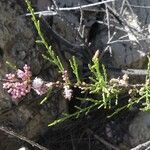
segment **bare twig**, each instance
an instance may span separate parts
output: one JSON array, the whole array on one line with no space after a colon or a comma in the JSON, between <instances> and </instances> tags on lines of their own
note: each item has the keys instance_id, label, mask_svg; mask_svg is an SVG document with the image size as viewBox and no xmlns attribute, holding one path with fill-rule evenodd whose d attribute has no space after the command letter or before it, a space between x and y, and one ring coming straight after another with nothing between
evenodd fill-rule
<instances>
[{"instance_id":1,"label":"bare twig","mask_svg":"<svg viewBox=\"0 0 150 150\"><path fill-rule=\"evenodd\" d=\"M131 6L131 5L128 0L126 0L127 5L129 8L132 14L133 16L134 14L134 12Z\"/></svg>"},{"instance_id":2,"label":"bare twig","mask_svg":"<svg viewBox=\"0 0 150 150\"><path fill-rule=\"evenodd\" d=\"M118 38L120 40L128 37L127 33L126 35L124 35Z\"/></svg>"},{"instance_id":3,"label":"bare twig","mask_svg":"<svg viewBox=\"0 0 150 150\"><path fill-rule=\"evenodd\" d=\"M111 2L116 1L114 0L105 0L107 1L97 2L92 4L82 5L83 6L70 7L66 8L68 7L64 8L59 8L59 10L64 11L77 10L84 9L85 8L92 7L100 5Z\"/></svg>"},{"instance_id":4,"label":"bare twig","mask_svg":"<svg viewBox=\"0 0 150 150\"><path fill-rule=\"evenodd\" d=\"M120 11L119 15L120 14L124 13L123 12L124 7L125 3L126 0L123 0L122 5Z\"/></svg>"},{"instance_id":5,"label":"bare twig","mask_svg":"<svg viewBox=\"0 0 150 150\"><path fill-rule=\"evenodd\" d=\"M42 146L35 142L30 140L25 137L18 134L13 131L7 130L9 129L2 127L4 126L0 126L0 131L2 131L6 133L7 134L19 139L28 143L34 147L35 147L41 150L50 150L47 148Z\"/></svg>"},{"instance_id":6,"label":"bare twig","mask_svg":"<svg viewBox=\"0 0 150 150\"><path fill-rule=\"evenodd\" d=\"M83 23L83 11L84 10L80 9L80 20L78 30L78 32L83 39L84 36ZM80 6L81 6L81 5L80 4Z\"/></svg>"},{"instance_id":7,"label":"bare twig","mask_svg":"<svg viewBox=\"0 0 150 150\"><path fill-rule=\"evenodd\" d=\"M60 8L56 8L57 10L62 11L67 11L78 10L82 9L96 6L111 2L116 1L114 0L108 0L106 1L98 2L90 4L80 6L70 7ZM33 13L36 15L41 15L46 16L50 14L51 15L56 15L57 13L57 12L50 10L46 10L48 11L42 11ZM32 14L28 13L27 12L26 16L30 16Z\"/></svg>"},{"instance_id":8,"label":"bare twig","mask_svg":"<svg viewBox=\"0 0 150 150\"><path fill-rule=\"evenodd\" d=\"M147 141L147 142L140 144L134 148L130 149L133 150L149 150L150 148L150 141Z\"/></svg>"},{"instance_id":9,"label":"bare twig","mask_svg":"<svg viewBox=\"0 0 150 150\"><path fill-rule=\"evenodd\" d=\"M118 150L120 149L115 146L109 143L102 138L100 137L96 134L90 129L88 127L87 131L95 137L95 139L96 139L103 144L108 147L114 150Z\"/></svg>"},{"instance_id":10,"label":"bare twig","mask_svg":"<svg viewBox=\"0 0 150 150\"><path fill-rule=\"evenodd\" d=\"M122 28L118 26L111 24L110 23L110 27L114 28L118 30L126 32L127 31ZM100 20L96 21L97 23L102 24L108 26L108 24L102 21L98 21Z\"/></svg>"},{"instance_id":11,"label":"bare twig","mask_svg":"<svg viewBox=\"0 0 150 150\"><path fill-rule=\"evenodd\" d=\"M128 40L117 40L109 42L109 44L120 43L129 42L133 42L133 41L126 39ZM142 39L138 39L138 41L143 41L148 39L146 38L140 38ZM141 45L140 46L141 48Z\"/></svg>"},{"instance_id":12,"label":"bare twig","mask_svg":"<svg viewBox=\"0 0 150 150\"><path fill-rule=\"evenodd\" d=\"M59 9L57 4L55 0L52 0L53 3L56 9Z\"/></svg>"},{"instance_id":13,"label":"bare twig","mask_svg":"<svg viewBox=\"0 0 150 150\"><path fill-rule=\"evenodd\" d=\"M35 15L44 16L54 16L58 14L58 13L52 10L46 10L48 11L44 11L34 12ZM31 16L31 13L26 13L25 16Z\"/></svg>"},{"instance_id":14,"label":"bare twig","mask_svg":"<svg viewBox=\"0 0 150 150\"><path fill-rule=\"evenodd\" d=\"M106 17L107 23L108 27L107 25L108 31L108 40L109 42L111 37L110 28L110 22L109 13L107 5L107 3L105 4L106 10ZM111 46L108 45L108 49L109 49L110 56L112 56L112 50Z\"/></svg>"},{"instance_id":15,"label":"bare twig","mask_svg":"<svg viewBox=\"0 0 150 150\"><path fill-rule=\"evenodd\" d=\"M132 33L135 37L135 42L143 49L142 45L141 45L140 41L135 34L135 33L132 27L128 24L127 20L126 20L121 16L114 10L108 5L107 6L109 10L119 22L119 23L125 27L125 26L128 27L130 33ZM127 33L128 33L128 32L127 31ZM130 39L130 41L131 41L131 40Z\"/></svg>"},{"instance_id":16,"label":"bare twig","mask_svg":"<svg viewBox=\"0 0 150 150\"><path fill-rule=\"evenodd\" d=\"M140 8L146 9L150 9L150 6L146 6L138 5L130 5L131 7Z\"/></svg>"},{"instance_id":17,"label":"bare twig","mask_svg":"<svg viewBox=\"0 0 150 150\"><path fill-rule=\"evenodd\" d=\"M114 32L112 36L110 38L107 43L108 44L104 50L102 52L100 56L100 58L102 58L109 48L111 46L109 44L113 38L116 34L116 32Z\"/></svg>"}]
</instances>

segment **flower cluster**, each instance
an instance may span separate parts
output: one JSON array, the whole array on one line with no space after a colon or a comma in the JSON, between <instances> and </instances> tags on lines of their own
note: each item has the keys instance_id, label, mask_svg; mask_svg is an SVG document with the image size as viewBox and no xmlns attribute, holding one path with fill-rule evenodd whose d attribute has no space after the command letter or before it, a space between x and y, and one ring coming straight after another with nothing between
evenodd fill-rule
<instances>
[{"instance_id":1,"label":"flower cluster","mask_svg":"<svg viewBox=\"0 0 150 150\"><path fill-rule=\"evenodd\" d=\"M62 78L64 82L68 84L69 82L70 84L69 77L68 72L69 71L65 70L62 75Z\"/></svg>"},{"instance_id":2,"label":"flower cluster","mask_svg":"<svg viewBox=\"0 0 150 150\"><path fill-rule=\"evenodd\" d=\"M63 92L65 99L71 100L72 95L73 91L74 90L70 89L69 85L64 85L64 94Z\"/></svg>"},{"instance_id":3,"label":"flower cluster","mask_svg":"<svg viewBox=\"0 0 150 150\"><path fill-rule=\"evenodd\" d=\"M72 88L71 90L69 85L70 83L68 72L69 71L65 70L62 75L62 78L64 82L65 82L63 86L64 92L63 92L65 100L66 99L71 100L72 94L73 93Z\"/></svg>"},{"instance_id":4,"label":"flower cluster","mask_svg":"<svg viewBox=\"0 0 150 150\"><path fill-rule=\"evenodd\" d=\"M52 89L55 85L55 87L63 88L64 90L63 94L64 94L65 99L71 100L72 94L72 89L70 89L69 82L68 72L66 71L64 71L64 73L62 76L64 83L60 83L59 81L55 82L46 82L42 80L43 79L37 77L33 79L33 82L31 79L32 74L29 66L25 65L23 68L23 70L18 69L13 75L13 73L7 74L5 75L5 79L3 79L4 83L3 84L3 88L7 90L7 91L11 96L14 101L24 96L31 91L32 88L37 94L41 96L42 95L46 93L47 93L50 88Z\"/></svg>"},{"instance_id":5,"label":"flower cluster","mask_svg":"<svg viewBox=\"0 0 150 150\"><path fill-rule=\"evenodd\" d=\"M38 95L42 95L46 93L50 87L51 89L53 85L53 83L52 82L46 83L40 78L37 78L37 77L33 80L32 84L32 88Z\"/></svg>"},{"instance_id":6,"label":"flower cluster","mask_svg":"<svg viewBox=\"0 0 150 150\"><path fill-rule=\"evenodd\" d=\"M31 75L30 67L26 65L22 68L24 69L23 71L19 69L16 72L16 74L11 74L13 73L7 74L6 75L4 80L5 82L3 84L3 88L7 90L7 92L11 95L13 100L15 100L22 97L23 96L24 96L28 93L30 92L31 88L31 79L32 73Z\"/></svg>"}]
</instances>

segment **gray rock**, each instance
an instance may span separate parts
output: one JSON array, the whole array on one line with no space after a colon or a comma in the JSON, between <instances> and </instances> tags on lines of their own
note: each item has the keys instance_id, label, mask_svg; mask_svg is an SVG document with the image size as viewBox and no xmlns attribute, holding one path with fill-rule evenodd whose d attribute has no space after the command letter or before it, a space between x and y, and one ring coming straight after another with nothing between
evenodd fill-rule
<instances>
[{"instance_id":1,"label":"gray rock","mask_svg":"<svg viewBox=\"0 0 150 150\"><path fill-rule=\"evenodd\" d=\"M129 134L131 135L129 139L130 139L131 146L134 147L138 145L148 141L150 138L150 112L140 112L134 119L130 125L129 128Z\"/></svg>"},{"instance_id":2,"label":"gray rock","mask_svg":"<svg viewBox=\"0 0 150 150\"><path fill-rule=\"evenodd\" d=\"M5 62L8 61L13 64L17 65L18 69L19 68L23 67L25 63L31 66L31 69L34 76L41 73L43 69L49 69L50 65L44 68L45 61L41 55L44 51L42 47L35 47L36 34L33 25L29 20L27 21L24 15L23 6L19 5L17 1L11 0L7 0L5 1L0 1L0 50L2 51L2 55L0 61L0 78L3 78L5 74L14 71L7 66ZM2 87L2 84L0 84L0 125L7 127L16 132L30 139L36 140L42 134L48 130L48 123L53 121L58 114L55 114L67 110L66 105L66 101L62 98L61 94L58 94L56 102L55 96L52 101L48 101L44 106L38 105L43 98L37 98L36 94L31 93L26 97L17 105L12 102L11 97L7 93ZM12 149L13 144L13 149L18 149L18 146L23 143L18 144L17 140L14 138L9 139L9 136L5 135L2 132L0 135L0 149L4 149L8 150ZM53 76L56 79L58 74L52 75L45 74L45 76L49 76L49 80L53 80ZM56 112L54 113L50 112Z\"/></svg>"}]
</instances>

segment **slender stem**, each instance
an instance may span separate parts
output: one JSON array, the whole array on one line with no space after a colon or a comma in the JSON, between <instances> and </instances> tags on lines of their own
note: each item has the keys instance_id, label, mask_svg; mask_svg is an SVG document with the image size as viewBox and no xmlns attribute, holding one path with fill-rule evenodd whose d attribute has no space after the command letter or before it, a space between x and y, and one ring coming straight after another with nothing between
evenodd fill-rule
<instances>
[{"instance_id":1,"label":"slender stem","mask_svg":"<svg viewBox=\"0 0 150 150\"><path fill-rule=\"evenodd\" d=\"M11 131L6 128L2 126L0 126L0 131L2 131L6 133L7 134L19 139L28 143L34 147L36 147L41 150L51 150L47 148L43 146L42 146L39 144L35 142L30 140L23 136L18 134L18 133L13 132L15 131Z\"/></svg>"}]
</instances>

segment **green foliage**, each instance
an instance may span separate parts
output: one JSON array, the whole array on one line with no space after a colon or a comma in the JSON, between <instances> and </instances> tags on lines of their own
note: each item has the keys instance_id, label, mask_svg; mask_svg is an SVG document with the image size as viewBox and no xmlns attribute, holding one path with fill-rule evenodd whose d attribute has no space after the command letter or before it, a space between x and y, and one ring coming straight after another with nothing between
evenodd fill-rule
<instances>
[{"instance_id":1,"label":"green foliage","mask_svg":"<svg viewBox=\"0 0 150 150\"><path fill-rule=\"evenodd\" d=\"M87 115L90 111L94 109L98 109L103 108L101 107L107 108L107 105L110 109L111 105L111 99L112 101L115 97L116 101L118 97L118 90L111 86L108 86L107 79L106 71L104 65L100 65L103 67L100 67L98 56L92 59L92 64L89 64L89 68L91 72L94 75L91 77L89 77L91 81L91 83L86 85L84 88L84 84L82 84L79 78L78 73L78 69L77 64L74 57L70 61L71 66L75 75L77 79L77 83L79 83L79 86L83 88L81 89L84 91L90 91L90 94L95 94L99 97L98 99L86 98L78 98L80 97L76 98L84 103L87 102L89 103L89 106L83 108L78 106L75 106L76 110L77 109L75 113L71 114L65 114L65 116L49 124L48 126L53 126L59 123L63 122L68 119L73 118L77 118L82 114L83 114ZM96 53L98 53L97 51ZM102 72L101 70L102 68Z\"/></svg>"},{"instance_id":2,"label":"green foliage","mask_svg":"<svg viewBox=\"0 0 150 150\"><path fill-rule=\"evenodd\" d=\"M92 64L89 64L89 66L90 72L94 75L89 77L89 78L91 81L91 85L90 83L89 90L92 95L93 93L99 95L99 98L100 96L104 104L104 107L107 108L107 105L110 109L111 105L111 100L115 98L117 102L118 94L118 90L114 87L109 85L107 79L107 75L106 70L103 64L101 66L100 64L98 54L99 56L99 51L96 51L96 52L92 60Z\"/></svg>"},{"instance_id":3,"label":"green foliage","mask_svg":"<svg viewBox=\"0 0 150 150\"><path fill-rule=\"evenodd\" d=\"M93 58L95 57L93 57L92 62L93 63L88 65L91 73L93 74L93 77L89 77L89 78L91 81L92 82L90 90L91 92L89 93L100 93L98 92L103 91L107 93L109 91L105 90L107 82L106 80L105 82L106 77L104 77L100 69L100 66L98 57Z\"/></svg>"},{"instance_id":4,"label":"green foliage","mask_svg":"<svg viewBox=\"0 0 150 150\"><path fill-rule=\"evenodd\" d=\"M141 97L137 100L139 101L144 99L145 101L145 103L143 103L144 108L141 109L145 111L146 111L150 110L150 58L148 55L148 63L147 68L148 74L145 79L145 83L143 87L141 88L139 92L139 93Z\"/></svg>"},{"instance_id":5,"label":"green foliage","mask_svg":"<svg viewBox=\"0 0 150 150\"><path fill-rule=\"evenodd\" d=\"M148 58L148 62L147 69L148 75L146 75L145 79L145 83L142 85L141 85L140 89L136 88L135 91L136 89L136 94L133 95L136 95L132 97L128 103L128 104L123 106L123 107L116 109L114 113L110 116L108 117L112 117L112 116L117 114L121 111L125 109L128 109L132 107L136 104L139 104L142 100L142 105L141 110L144 111L149 111L150 109L150 56L146 57Z\"/></svg>"},{"instance_id":6,"label":"green foliage","mask_svg":"<svg viewBox=\"0 0 150 150\"><path fill-rule=\"evenodd\" d=\"M76 106L77 110L76 112L72 114L68 114L64 116L64 117L54 121L53 123L49 124L49 126L52 126L56 124L64 121L67 119L74 117L78 117L82 114L86 114L92 109L98 109L102 107L106 108L108 105L110 108L111 104L111 101L114 97L117 98L117 94L118 94L117 90L115 90L115 88L111 86L111 87L108 86L106 69L105 69L104 65L100 65L99 58L98 59L99 51L96 51L96 52L92 60L92 64L89 64L89 69L92 74L93 75L89 77L90 81L90 83L87 83L86 86L81 81L79 75L79 70L77 62L74 56L69 60L72 70L76 78L77 83L76 83L72 86L77 86L77 87L82 89L83 92L88 91L90 91L90 94L95 94L99 96L98 100L86 98L77 98L85 102L89 102L90 104L88 107L82 108ZM59 70L63 75L64 71L64 68L59 58L54 52L45 39L40 27L40 23L38 19L35 17L33 7L32 9L31 4L29 0L25 0L26 4L27 2L28 9L30 12L32 16L32 19L34 23L36 29L41 40L36 41L36 42L44 45L47 50L47 55L43 55L44 58L57 66ZM49 92L45 98L41 101L41 105L42 104L48 99L49 95L52 92Z\"/></svg>"},{"instance_id":7,"label":"green foliage","mask_svg":"<svg viewBox=\"0 0 150 150\"><path fill-rule=\"evenodd\" d=\"M47 94L44 98L40 103L41 104L42 104L47 101L49 97L52 92L52 89L50 88L47 93Z\"/></svg>"},{"instance_id":8,"label":"green foliage","mask_svg":"<svg viewBox=\"0 0 150 150\"><path fill-rule=\"evenodd\" d=\"M40 43L44 45L47 50L47 55L43 55L43 57L52 63L56 65L61 73L65 72L64 71L64 68L62 64L60 59L59 58L54 52L52 49L52 48L48 43L44 37L43 33L42 33L40 25L40 21L38 20L34 14L34 9L33 9L29 0L25 0L25 1L27 5L28 9L32 16L32 20L34 23L34 25L37 31L40 38L41 39L35 42Z\"/></svg>"},{"instance_id":9,"label":"green foliage","mask_svg":"<svg viewBox=\"0 0 150 150\"><path fill-rule=\"evenodd\" d=\"M73 56L72 59L69 60L70 64L71 67L75 76L77 81L77 82L78 87L81 83L81 81L79 75L79 70L78 65L76 61L75 56Z\"/></svg>"},{"instance_id":10,"label":"green foliage","mask_svg":"<svg viewBox=\"0 0 150 150\"><path fill-rule=\"evenodd\" d=\"M103 106L103 104L100 105L100 102L95 100L93 100L93 103L89 106L84 108L76 107L78 109L75 113L71 114L65 114L64 117L61 118L56 120L48 125L50 127L55 125L59 123L61 123L68 119L73 118L77 118L83 114L87 115L89 111L95 108L96 109L99 105L99 108ZM87 100L88 102L88 99L83 99L84 101Z\"/></svg>"},{"instance_id":11,"label":"green foliage","mask_svg":"<svg viewBox=\"0 0 150 150\"><path fill-rule=\"evenodd\" d=\"M15 65L8 61L6 61L6 63L11 69L16 70L17 70L17 69L16 65Z\"/></svg>"},{"instance_id":12,"label":"green foliage","mask_svg":"<svg viewBox=\"0 0 150 150\"><path fill-rule=\"evenodd\" d=\"M86 98L76 98L81 101L83 102L81 103L85 103L85 102L89 104L88 106L84 107L75 106L76 110L76 112L72 114L66 114L61 118L56 120L48 125L49 126L53 126L66 120L72 118L77 118L83 114L88 114L91 110L96 109L102 108L107 109L112 107L112 104L118 105L118 94L125 88L123 87L128 87L128 84L123 85L122 83L123 79L115 79L113 80L117 83L110 84L110 81L108 81L106 70L103 64L100 63L99 58L99 51L96 51L95 55L93 56L91 64L88 64L89 70L91 74L89 78L89 82L85 83L81 81L81 77L79 75L79 70L77 62L75 57L74 56L69 60L72 71L75 76L76 80L76 84L70 81L71 80L65 81L66 85L77 87L82 90L81 94L86 92L90 95L94 95L94 98L87 98L87 96L84 97ZM65 70L62 63L60 59L54 52L51 47L47 42L44 37L43 33L42 33L39 20L35 17L33 7L32 9L31 4L29 0L25 0L25 1L32 16L32 19L34 23L36 29L40 38L40 40L36 41L36 42L44 45L47 50L47 54L42 56L51 63L56 65L58 68L59 72L63 74L64 76ZM142 110L150 110L150 76L148 75L147 75L145 80L145 84L144 84L139 88L136 89L137 91L136 95L132 97L132 100L126 105L120 108L116 109L114 113L111 115L114 115L121 111L121 110L132 107L133 105L138 103L141 101L146 100L144 101ZM47 95L41 102L42 105L48 98L51 93L51 88L50 90L47 94ZM148 65L147 70L150 74L150 57L148 57ZM129 90L133 89L129 86L128 90ZM136 85L133 87L136 88Z\"/></svg>"}]
</instances>

